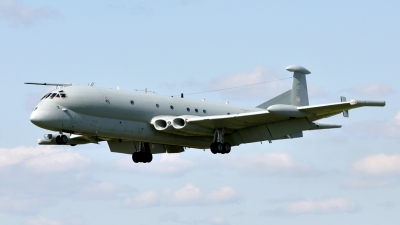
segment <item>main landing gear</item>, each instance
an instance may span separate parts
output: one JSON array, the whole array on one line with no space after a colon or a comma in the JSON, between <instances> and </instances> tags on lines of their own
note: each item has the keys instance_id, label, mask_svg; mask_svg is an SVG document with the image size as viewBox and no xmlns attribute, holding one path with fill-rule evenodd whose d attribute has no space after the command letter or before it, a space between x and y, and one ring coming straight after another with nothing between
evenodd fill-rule
<instances>
[{"instance_id":1,"label":"main landing gear","mask_svg":"<svg viewBox=\"0 0 400 225\"><path fill-rule=\"evenodd\" d=\"M231 146L228 142L224 142L224 129L220 130L216 130L214 134L214 140L212 144L210 145L210 149L213 154L221 153L222 154L228 154L231 150Z\"/></svg>"},{"instance_id":2,"label":"main landing gear","mask_svg":"<svg viewBox=\"0 0 400 225\"><path fill-rule=\"evenodd\" d=\"M135 149L137 150L134 152L133 151L132 158L133 162L137 163L141 162L142 163L149 163L152 161L153 157L151 153L149 143L147 143L139 142L139 149Z\"/></svg>"},{"instance_id":3,"label":"main landing gear","mask_svg":"<svg viewBox=\"0 0 400 225\"><path fill-rule=\"evenodd\" d=\"M67 144L67 143L69 140L67 136L61 133L61 134L56 137L56 143L59 145L63 145Z\"/></svg>"}]
</instances>

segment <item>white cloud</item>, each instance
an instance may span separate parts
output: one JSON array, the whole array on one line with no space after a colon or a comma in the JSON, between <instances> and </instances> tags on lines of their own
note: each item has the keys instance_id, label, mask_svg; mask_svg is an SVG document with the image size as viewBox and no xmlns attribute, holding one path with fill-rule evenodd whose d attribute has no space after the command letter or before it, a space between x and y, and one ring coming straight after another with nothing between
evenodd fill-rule
<instances>
[{"instance_id":1,"label":"white cloud","mask_svg":"<svg viewBox=\"0 0 400 225\"><path fill-rule=\"evenodd\" d=\"M351 92L358 95L363 96L376 98L381 97L387 96L393 92L393 89L389 86L391 85L383 84L370 84L366 85L359 85L351 89Z\"/></svg>"},{"instance_id":2,"label":"white cloud","mask_svg":"<svg viewBox=\"0 0 400 225\"><path fill-rule=\"evenodd\" d=\"M61 225L61 222L57 221L50 220L44 217L40 217L42 218L34 219L30 219L25 222L26 225Z\"/></svg>"},{"instance_id":3,"label":"white cloud","mask_svg":"<svg viewBox=\"0 0 400 225\"><path fill-rule=\"evenodd\" d=\"M198 164L194 162L184 158L179 154L162 154L160 160L153 160L151 164L143 164L139 163L137 164L133 162L127 158L123 158L119 160L116 164L117 168L124 170L135 171L146 173L163 176L181 176L186 173L196 168Z\"/></svg>"},{"instance_id":4,"label":"white cloud","mask_svg":"<svg viewBox=\"0 0 400 225\"><path fill-rule=\"evenodd\" d=\"M123 205L129 207L151 207L158 206L159 204L159 196L157 192L153 191L147 191L145 192L144 192L137 197L133 199L131 198L125 198L123 202Z\"/></svg>"},{"instance_id":5,"label":"white cloud","mask_svg":"<svg viewBox=\"0 0 400 225\"><path fill-rule=\"evenodd\" d=\"M235 203L239 202L243 197L235 191L231 186L225 186L221 187L217 190L212 191L208 193L204 193L200 188L192 184L189 183L184 186L174 191L168 188L161 192L149 191L144 192L135 198L124 198L123 205L127 207L144 207L167 206L181 206L204 205L213 205L222 204Z\"/></svg>"},{"instance_id":6,"label":"white cloud","mask_svg":"<svg viewBox=\"0 0 400 225\"><path fill-rule=\"evenodd\" d=\"M223 163L235 168L244 173L252 175L298 175L310 173L312 172L312 168L309 166L303 165L294 161L290 155L282 153L267 153L262 155L254 155L242 156L239 158L233 159L235 158L225 159L224 158Z\"/></svg>"},{"instance_id":7,"label":"white cloud","mask_svg":"<svg viewBox=\"0 0 400 225\"><path fill-rule=\"evenodd\" d=\"M0 148L0 167L21 166L26 168L33 172L48 173L67 171L68 170L81 168L87 166L92 161L88 158L83 156L76 152L68 150L56 149L53 147L45 146L27 147L21 146L10 149L4 148Z\"/></svg>"},{"instance_id":8,"label":"white cloud","mask_svg":"<svg viewBox=\"0 0 400 225\"><path fill-rule=\"evenodd\" d=\"M241 100L250 98L254 100L265 100L276 96L290 89L292 87L283 79L291 77L291 75L286 76L282 75L282 73L270 68L259 66L249 73L245 72L240 72L233 75L227 75L219 77L211 81L209 85L212 90L223 89L229 89L220 92L224 97L228 97L231 99ZM239 88L230 89L234 87L240 87ZM246 85L250 86L242 87ZM251 85L256 84L258 85Z\"/></svg>"},{"instance_id":9,"label":"white cloud","mask_svg":"<svg viewBox=\"0 0 400 225\"><path fill-rule=\"evenodd\" d=\"M225 187L220 187L219 189L208 194L206 198L206 202L213 203L224 203L237 202L241 198L239 195L232 187L228 186L223 186Z\"/></svg>"},{"instance_id":10,"label":"white cloud","mask_svg":"<svg viewBox=\"0 0 400 225\"><path fill-rule=\"evenodd\" d=\"M318 201L310 200L301 201L292 203L288 206L284 208L283 212L286 214L320 214L329 213L350 212L354 212L357 208L356 204L352 201L342 198L336 198L332 199Z\"/></svg>"},{"instance_id":11,"label":"white cloud","mask_svg":"<svg viewBox=\"0 0 400 225\"><path fill-rule=\"evenodd\" d=\"M185 186L179 189L173 193L173 195L172 200L174 204L181 205L189 204L200 201L202 196L202 191L197 187L192 184L186 184Z\"/></svg>"},{"instance_id":12,"label":"white cloud","mask_svg":"<svg viewBox=\"0 0 400 225\"><path fill-rule=\"evenodd\" d=\"M378 176L383 176L400 175L400 154L389 155L383 154L373 155L367 156L359 160L352 164L352 169L357 172L365 175Z\"/></svg>"},{"instance_id":13,"label":"white cloud","mask_svg":"<svg viewBox=\"0 0 400 225\"><path fill-rule=\"evenodd\" d=\"M82 156L78 153L55 148L50 146L37 146L30 147L0 148L0 173L2 180L0 187L0 211L12 214L31 214L39 212L43 208L53 205L60 197L67 196L80 190L83 185L89 180L88 171L90 159Z\"/></svg>"},{"instance_id":14,"label":"white cloud","mask_svg":"<svg viewBox=\"0 0 400 225\"><path fill-rule=\"evenodd\" d=\"M24 26L30 25L34 23L39 20L49 18L56 15L56 11L52 9L47 7L37 8L35 9L23 4L21 0L0 0L0 18L8 21L11 26L15 26L21 24L26 25Z\"/></svg>"}]
</instances>

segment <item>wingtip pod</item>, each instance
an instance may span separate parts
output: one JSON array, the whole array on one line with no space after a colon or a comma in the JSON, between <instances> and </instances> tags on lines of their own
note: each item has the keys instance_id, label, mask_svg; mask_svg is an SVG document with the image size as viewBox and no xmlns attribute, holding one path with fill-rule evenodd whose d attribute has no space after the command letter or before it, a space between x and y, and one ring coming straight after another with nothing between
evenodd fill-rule
<instances>
[{"instance_id":1,"label":"wingtip pod","mask_svg":"<svg viewBox=\"0 0 400 225\"><path fill-rule=\"evenodd\" d=\"M386 102L384 101L368 100L351 100L350 103L351 105L364 106L375 106L382 107L386 105Z\"/></svg>"},{"instance_id":2,"label":"wingtip pod","mask_svg":"<svg viewBox=\"0 0 400 225\"><path fill-rule=\"evenodd\" d=\"M286 70L290 71L291 72L296 72L304 74L311 74L311 72L305 68L301 66L297 65L291 65L287 67L286 66Z\"/></svg>"}]
</instances>

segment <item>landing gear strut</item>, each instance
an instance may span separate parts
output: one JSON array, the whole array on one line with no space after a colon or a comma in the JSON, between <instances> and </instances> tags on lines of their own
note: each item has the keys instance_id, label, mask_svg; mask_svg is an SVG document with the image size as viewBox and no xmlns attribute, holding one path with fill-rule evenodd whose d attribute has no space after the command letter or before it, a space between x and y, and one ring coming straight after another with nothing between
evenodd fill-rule
<instances>
[{"instance_id":1,"label":"landing gear strut","mask_svg":"<svg viewBox=\"0 0 400 225\"><path fill-rule=\"evenodd\" d=\"M135 149L137 150L134 152L133 151L132 158L133 162L137 163L141 162L142 163L149 163L152 161L153 157L151 153L149 143L147 143L139 142L139 149Z\"/></svg>"},{"instance_id":2,"label":"landing gear strut","mask_svg":"<svg viewBox=\"0 0 400 225\"><path fill-rule=\"evenodd\" d=\"M56 143L59 145L65 145L69 140L67 136L61 133L61 134L56 137Z\"/></svg>"},{"instance_id":3,"label":"landing gear strut","mask_svg":"<svg viewBox=\"0 0 400 225\"><path fill-rule=\"evenodd\" d=\"M228 142L224 142L224 129L220 130L216 130L214 134L214 140L212 144L210 145L210 149L213 154L221 153L222 154L226 154L230 152L231 150L231 146Z\"/></svg>"}]
</instances>

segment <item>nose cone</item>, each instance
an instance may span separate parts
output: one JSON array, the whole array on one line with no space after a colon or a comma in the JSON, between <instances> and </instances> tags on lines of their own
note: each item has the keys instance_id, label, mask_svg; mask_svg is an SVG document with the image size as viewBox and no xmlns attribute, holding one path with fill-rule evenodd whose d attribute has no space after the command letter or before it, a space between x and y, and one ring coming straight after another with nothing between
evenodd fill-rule
<instances>
[{"instance_id":1,"label":"nose cone","mask_svg":"<svg viewBox=\"0 0 400 225\"><path fill-rule=\"evenodd\" d=\"M37 126L43 128L43 129L54 130L60 130L64 128L72 122L71 118L63 111L59 109L53 110L46 109L42 109L38 108L37 110L34 110L30 116L30 121Z\"/></svg>"},{"instance_id":2,"label":"nose cone","mask_svg":"<svg viewBox=\"0 0 400 225\"><path fill-rule=\"evenodd\" d=\"M44 113L40 111L36 111L36 110L32 112L30 116L30 121L37 126L42 127L44 125L45 121L44 115L43 115Z\"/></svg>"},{"instance_id":3,"label":"nose cone","mask_svg":"<svg viewBox=\"0 0 400 225\"><path fill-rule=\"evenodd\" d=\"M55 111L39 110L40 109L33 111L30 117L30 121L37 126L46 129L50 129L58 128L59 118L58 120L59 115Z\"/></svg>"}]
</instances>

